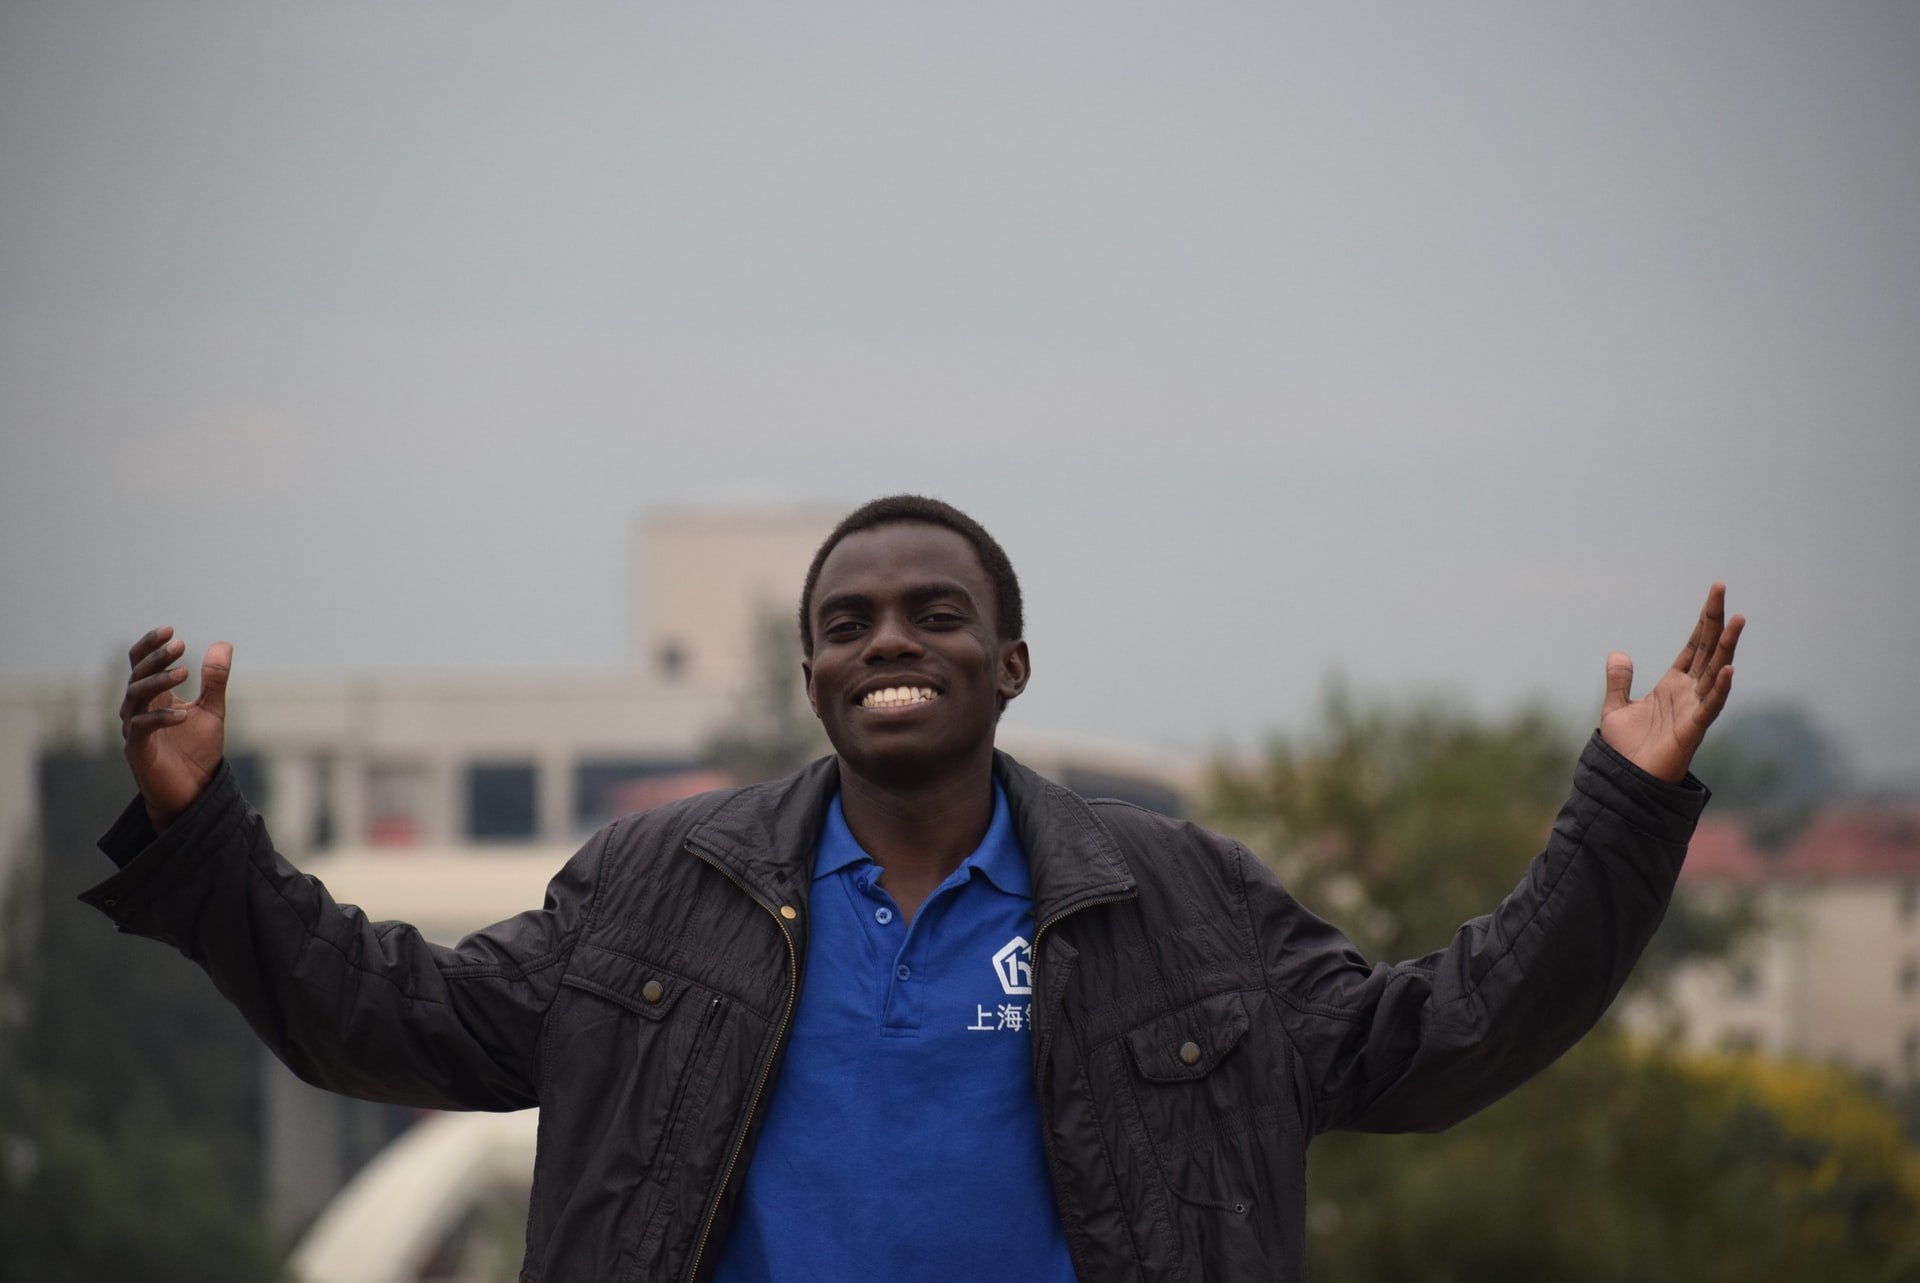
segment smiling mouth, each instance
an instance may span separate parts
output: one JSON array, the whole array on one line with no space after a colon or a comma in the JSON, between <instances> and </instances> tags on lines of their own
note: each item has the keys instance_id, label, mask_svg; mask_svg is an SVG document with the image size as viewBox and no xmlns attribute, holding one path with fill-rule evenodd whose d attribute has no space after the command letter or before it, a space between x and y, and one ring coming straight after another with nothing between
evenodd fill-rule
<instances>
[{"instance_id":1,"label":"smiling mouth","mask_svg":"<svg viewBox=\"0 0 1920 1283\"><path fill-rule=\"evenodd\" d=\"M930 702L938 698L939 693L930 687L900 686L880 689L870 692L860 700L858 707L866 710L897 709Z\"/></svg>"}]
</instances>

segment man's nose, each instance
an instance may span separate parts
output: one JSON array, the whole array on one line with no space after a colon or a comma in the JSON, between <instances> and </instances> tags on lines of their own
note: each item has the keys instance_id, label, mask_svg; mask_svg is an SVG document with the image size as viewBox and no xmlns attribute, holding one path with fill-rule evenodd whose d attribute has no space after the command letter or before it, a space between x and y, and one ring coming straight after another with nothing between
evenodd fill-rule
<instances>
[{"instance_id":1,"label":"man's nose","mask_svg":"<svg viewBox=\"0 0 1920 1283\"><path fill-rule=\"evenodd\" d=\"M909 621L900 615L888 612L877 617L869 637L866 657L869 662L877 662L920 653L921 648Z\"/></svg>"}]
</instances>

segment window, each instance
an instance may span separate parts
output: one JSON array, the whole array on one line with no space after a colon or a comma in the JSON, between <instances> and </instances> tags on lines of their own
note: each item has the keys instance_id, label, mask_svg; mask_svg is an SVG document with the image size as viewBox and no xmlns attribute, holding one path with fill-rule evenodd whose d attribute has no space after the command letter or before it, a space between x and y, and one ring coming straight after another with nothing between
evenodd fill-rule
<instances>
[{"instance_id":1,"label":"window","mask_svg":"<svg viewBox=\"0 0 1920 1283\"><path fill-rule=\"evenodd\" d=\"M537 772L533 763L472 764L466 771L466 807L468 835L476 841L531 839L537 833Z\"/></svg>"},{"instance_id":2,"label":"window","mask_svg":"<svg viewBox=\"0 0 1920 1283\"><path fill-rule=\"evenodd\" d=\"M242 751L238 752L229 751L227 760L235 778L235 782L244 796L257 803L267 796L268 784L267 763L259 753Z\"/></svg>"},{"instance_id":3,"label":"window","mask_svg":"<svg viewBox=\"0 0 1920 1283\"><path fill-rule=\"evenodd\" d=\"M317 793L310 823L309 844L312 849L323 850L333 845L338 837L338 818L336 812L336 764L330 756L322 755L314 763L314 782Z\"/></svg>"},{"instance_id":4,"label":"window","mask_svg":"<svg viewBox=\"0 0 1920 1283\"><path fill-rule=\"evenodd\" d=\"M657 660L662 677L670 683L679 681L685 674L689 657L683 645L678 640L668 640L660 646L657 652Z\"/></svg>"},{"instance_id":5,"label":"window","mask_svg":"<svg viewBox=\"0 0 1920 1283\"><path fill-rule=\"evenodd\" d=\"M672 798L731 782L701 773L697 762L682 758L587 759L574 767L575 826L578 832L589 832L624 814L654 806Z\"/></svg>"},{"instance_id":6,"label":"window","mask_svg":"<svg viewBox=\"0 0 1920 1283\"><path fill-rule=\"evenodd\" d=\"M366 769L367 810L365 840L374 845L415 845L423 840L430 828L431 778L426 765L416 762L387 760L370 763Z\"/></svg>"}]
</instances>

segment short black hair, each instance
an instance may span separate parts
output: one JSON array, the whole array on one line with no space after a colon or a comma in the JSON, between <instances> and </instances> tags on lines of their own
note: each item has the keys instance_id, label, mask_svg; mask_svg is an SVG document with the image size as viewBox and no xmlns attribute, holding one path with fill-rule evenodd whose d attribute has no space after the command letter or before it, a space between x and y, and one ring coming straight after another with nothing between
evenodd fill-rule
<instances>
[{"instance_id":1,"label":"short black hair","mask_svg":"<svg viewBox=\"0 0 1920 1283\"><path fill-rule=\"evenodd\" d=\"M994 589L996 630L1002 641L1019 641L1024 635L1024 622L1021 589L1009 558L998 542L975 520L944 501L918 495L898 494L870 501L843 518L818 548L808 569L799 606L799 625L804 655L811 660L814 648L810 616L811 605L821 570L832 550L848 535L883 525L904 522L917 522L941 526L960 534L971 544Z\"/></svg>"}]
</instances>

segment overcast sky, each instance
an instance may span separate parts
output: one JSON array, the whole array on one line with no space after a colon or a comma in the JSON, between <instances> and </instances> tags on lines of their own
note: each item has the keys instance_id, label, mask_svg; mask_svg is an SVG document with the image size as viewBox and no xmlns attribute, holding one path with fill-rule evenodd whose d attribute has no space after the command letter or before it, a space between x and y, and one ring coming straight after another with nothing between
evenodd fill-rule
<instances>
[{"instance_id":1,"label":"overcast sky","mask_svg":"<svg viewBox=\"0 0 1920 1283\"><path fill-rule=\"evenodd\" d=\"M1032 727L1199 749L1307 726L1329 673L1380 696L1446 691L1494 712L1533 698L1590 717L1609 647L1633 652L1644 684L1673 657L1712 578L1751 619L1735 700L1807 702L1869 777L1920 777L1920 605L1920 7L1909 3L1349 6L944 3L940 5L5 4L0 10L1 675L97 673L150 623L237 642L235 701L251 672L611 670L627 663L629 527L650 506L747 494L852 503L900 488L936 493L973 511L1008 545L1027 587L1035 683L1013 715Z\"/></svg>"}]
</instances>

